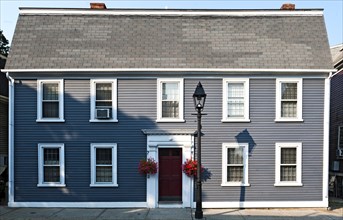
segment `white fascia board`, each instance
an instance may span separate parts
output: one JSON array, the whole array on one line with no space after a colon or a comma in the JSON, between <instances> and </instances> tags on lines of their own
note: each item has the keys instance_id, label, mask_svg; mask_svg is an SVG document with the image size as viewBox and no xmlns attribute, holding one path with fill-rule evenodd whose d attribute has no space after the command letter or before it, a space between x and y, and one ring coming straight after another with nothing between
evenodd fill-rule
<instances>
[{"instance_id":1,"label":"white fascia board","mask_svg":"<svg viewBox=\"0 0 343 220\"><path fill-rule=\"evenodd\" d=\"M237 69L233 68L229 69L221 68L94 68L84 69L73 68L69 69L3 69L2 72L18 73L37 72L96 72L222 72L245 73L258 72L273 73L327 73L337 71L334 69L247 69Z\"/></svg>"},{"instance_id":2,"label":"white fascia board","mask_svg":"<svg viewBox=\"0 0 343 220\"><path fill-rule=\"evenodd\" d=\"M323 10L296 10L292 11L288 10L251 10L247 11L243 10L229 11L195 11L161 10L98 10L66 9L30 8L21 8L19 14L22 15L109 15L142 16L205 16L263 16L323 16Z\"/></svg>"}]
</instances>

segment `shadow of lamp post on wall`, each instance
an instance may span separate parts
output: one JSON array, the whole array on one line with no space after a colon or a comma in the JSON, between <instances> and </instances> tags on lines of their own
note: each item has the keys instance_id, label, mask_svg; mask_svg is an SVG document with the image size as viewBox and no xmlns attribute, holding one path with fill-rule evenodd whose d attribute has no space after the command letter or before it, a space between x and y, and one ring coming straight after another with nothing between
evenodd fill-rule
<instances>
[{"instance_id":1,"label":"shadow of lamp post on wall","mask_svg":"<svg viewBox=\"0 0 343 220\"><path fill-rule=\"evenodd\" d=\"M193 115L197 115L197 160L197 169L196 190L196 205L195 218L198 219L202 219L203 217L202 204L202 190L201 163L201 116L206 114L201 113L204 107L207 94L205 92L202 86L201 82L199 82L197 86L193 95L194 105L195 108L197 112L197 114L193 114Z\"/></svg>"}]
</instances>

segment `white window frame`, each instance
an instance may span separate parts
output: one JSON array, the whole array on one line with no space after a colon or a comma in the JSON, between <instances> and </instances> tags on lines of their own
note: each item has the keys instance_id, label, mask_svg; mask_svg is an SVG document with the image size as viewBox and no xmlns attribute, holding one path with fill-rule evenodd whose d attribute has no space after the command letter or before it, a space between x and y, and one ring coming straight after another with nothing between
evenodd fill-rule
<instances>
[{"instance_id":1,"label":"white window frame","mask_svg":"<svg viewBox=\"0 0 343 220\"><path fill-rule=\"evenodd\" d=\"M248 178L248 174L249 166L248 168L249 148L249 144L247 143L237 143L233 142L235 143L223 143L222 146L222 181L221 186L250 186ZM243 182L228 182L227 179L227 149L230 148L241 148L239 147L243 147Z\"/></svg>"},{"instance_id":2,"label":"white window frame","mask_svg":"<svg viewBox=\"0 0 343 220\"><path fill-rule=\"evenodd\" d=\"M90 187L118 187L117 178L117 144L115 143L91 143L91 180ZM96 181L96 149L99 148L103 148L107 149L111 148L112 150L112 183L104 182L105 183L97 182Z\"/></svg>"},{"instance_id":3,"label":"white window frame","mask_svg":"<svg viewBox=\"0 0 343 220\"><path fill-rule=\"evenodd\" d=\"M222 122L250 122L249 113L249 78L224 78L223 81L223 93L222 98L223 96L222 106L223 104L222 111ZM227 116L228 112L228 105L227 101L228 99L228 84L230 83L243 83L244 87L244 116L240 118L231 118Z\"/></svg>"},{"instance_id":4,"label":"white window frame","mask_svg":"<svg viewBox=\"0 0 343 220\"><path fill-rule=\"evenodd\" d=\"M274 186L303 186L302 181L302 143L300 142L289 142L287 143L276 143L275 146L275 182ZM284 148L296 148L296 181L281 181L280 179L281 155L281 149Z\"/></svg>"},{"instance_id":5,"label":"white window frame","mask_svg":"<svg viewBox=\"0 0 343 220\"><path fill-rule=\"evenodd\" d=\"M65 158L64 149L64 144L62 143L42 143L38 144L38 182L37 186L40 187L64 187L66 186L65 181L65 163L64 156ZM46 149L47 148L58 148L59 150L59 156L60 176L60 182L44 182L44 149Z\"/></svg>"},{"instance_id":6,"label":"white window frame","mask_svg":"<svg viewBox=\"0 0 343 220\"><path fill-rule=\"evenodd\" d=\"M157 79L157 118L156 122L185 122L184 117L184 79L180 78L160 78L162 79ZM179 83L179 118L162 118L162 83L167 83L170 82L175 82Z\"/></svg>"},{"instance_id":7,"label":"white window frame","mask_svg":"<svg viewBox=\"0 0 343 220\"><path fill-rule=\"evenodd\" d=\"M47 79L49 80L43 79L45 80L37 80L37 118L36 122L64 122L64 80L62 79ZM43 118L43 104L42 106L43 98L43 84L45 83L57 83L58 85L58 91L59 111L59 117L57 118Z\"/></svg>"},{"instance_id":8,"label":"white window frame","mask_svg":"<svg viewBox=\"0 0 343 220\"><path fill-rule=\"evenodd\" d=\"M90 82L90 108L90 113L91 113L89 122L118 122L117 117L117 79L91 79ZM95 113L96 99L96 83L111 83L112 85L112 118L110 119L102 119L100 120L95 117L96 111Z\"/></svg>"},{"instance_id":9,"label":"white window frame","mask_svg":"<svg viewBox=\"0 0 343 220\"><path fill-rule=\"evenodd\" d=\"M282 79L278 78L280 79L276 79L276 104L275 121L278 122L303 122L302 115L302 100L303 86L303 82L302 78L286 78ZM282 83L297 83L297 117L291 118L285 117L281 117L281 97L282 93L281 91L282 87Z\"/></svg>"}]
</instances>

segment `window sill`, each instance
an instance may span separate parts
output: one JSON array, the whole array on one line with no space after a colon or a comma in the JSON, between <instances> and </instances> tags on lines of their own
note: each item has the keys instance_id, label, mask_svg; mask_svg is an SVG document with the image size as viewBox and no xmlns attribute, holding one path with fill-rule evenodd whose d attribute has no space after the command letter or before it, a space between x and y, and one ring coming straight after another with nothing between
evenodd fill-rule
<instances>
[{"instance_id":1,"label":"window sill","mask_svg":"<svg viewBox=\"0 0 343 220\"><path fill-rule=\"evenodd\" d=\"M221 186L250 186L250 184L248 183L234 182L230 183L222 183Z\"/></svg>"},{"instance_id":2,"label":"window sill","mask_svg":"<svg viewBox=\"0 0 343 220\"><path fill-rule=\"evenodd\" d=\"M186 121L183 119L157 119L156 122L180 122L181 123Z\"/></svg>"},{"instance_id":3,"label":"window sill","mask_svg":"<svg viewBox=\"0 0 343 220\"><path fill-rule=\"evenodd\" d=\"M118 184L90 184L90 187L118 187Z\"/></svg>"},{"instance_id":4,"label":"window sill","mask_svg":"<svg viewBox=\"0 0 343 220\"><path fill-rule=\"evenodd\" d=\"M279 118L281 119L276 119L273 121L278 122L302 122L305 120L301 119L297 119L293 118L295 119L289 118L290 119L283 118Z\"/></svg>"},{"instance_id":5,"label":"window sill","mask_svg":"<svg viewBox=\"0 0 343 220\"><path fill-rule=\"evenodd\" d=\"M247 123L251 122L250 119L223 119L220 121L224 123L233 122L242 122Z\"/></svg>"},{"instance_id":6,"label":"window sill","mask_svg":"<svg viewBox=\"0 0 343 220\"><path fill-rule=\"evenodd\" d=\"M36 187L66 187L66 184L54 183L41 183L36 185L38 186Z\"/></svg>"},{"instance_id":7,"label":"window sill","mask_svg":"<svg viewBox=\"0 0 343 220\"><path fill-rule=\"evenodd\" d=\"M102 120L95 119L91 119L88 121L92 123L95 122L101 122L99 123L104 122L114 122L115 123L119 121L117 119L113 119L107 120L106 119Z\"/></svg>"},{"instance_id":8,"label":"window sill","mask_svg":"<svg viewBox=\"0 0 343 220\"><path fill-rule=\"evenodd\" d=\"M36 122L65 122L65 120L63 119L37 119Z\"/></svg>"},{"instance_id":9,"label":"window sill","mask_svg":"<svg viewBox=\"0 0 343 220\"><path fill-rule=\"evenodd\" d=\"M280 187L285 186L303 186L303 184L302 183L292 182L282 182L278 183L275 183L274 186L282 186Z\"/></svg>"}]
</instances>

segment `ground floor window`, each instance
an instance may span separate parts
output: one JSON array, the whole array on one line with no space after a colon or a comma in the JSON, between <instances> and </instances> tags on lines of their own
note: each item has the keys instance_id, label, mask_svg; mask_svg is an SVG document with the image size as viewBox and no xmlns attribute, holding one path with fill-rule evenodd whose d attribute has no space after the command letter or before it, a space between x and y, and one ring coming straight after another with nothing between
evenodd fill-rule
<instances>
[{"instance_id":1,"label":"ground floor window","mask_svg":"<svg viewBox=\"0 0 343 220\"><path fill-rule=\"evenodd\" d=\"M301 175L302 155L301 157L302 151L302 143L276 143L276 147L275 174L276 174L275 179L275 186L302 186Z\"/></svg>"},{"instance_id":2,"label":"ground floor window","mask_svg":"<svg viewBox=\"0 0 343 220\"><path fill-rule=\"evenodd\" d=\"M65 186L65 180L64 157L64 144L54 144L51 143L47 144L38 144L38 154L39 164L38 168L39 178L38 186Z\"/></svg>"},{"instance_id":3,"label":"ground floor window","mask_svg":"<svg viewBox=\"0 0 343 220\"><path fill-rule=\"evenodd\" d=\"M90 186L102 186L106 187L117 186L117 145L113 143L108 144L106 143L98 143L96 144L91 144L91 182Z\"/></svg>"},{"instance_id":4,"label":"ground floor window","mask_svg":"<svg viewBox=\"0 0 343 220\"><path fill-rule=\"evenodd\" d=\"M249 186L248 179L248 152L249 148L247 143L224 143L222 147L222 186Z\"/></svg>"}]
</instances>

